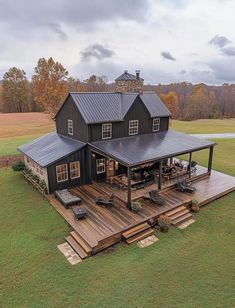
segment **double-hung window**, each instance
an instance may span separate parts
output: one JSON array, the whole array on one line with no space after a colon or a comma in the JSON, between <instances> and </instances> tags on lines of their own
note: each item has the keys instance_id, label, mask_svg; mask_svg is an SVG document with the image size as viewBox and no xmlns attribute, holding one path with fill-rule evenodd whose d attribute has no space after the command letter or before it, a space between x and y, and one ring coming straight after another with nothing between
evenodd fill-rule
<instances>
[{"instance_id":1,"label":"double-hung window","mask_svg":"<svg viewBox=\"0 0 235 308\"><path fill-rule=\"evenodd\" d=\"M137 135L138 133L138 127L139 121L137 120L133 120L129 121L129 135Z\"/></svg>"},{"instance_id":2,"label":"double-hung window","mask_svg":"<svg viewBox=\"0 0 235 308\"><path fill-rule=\"evenodd\" d=\"M73 179L80 178L80 162L78 161L73 161L75 162L71 162L70 165L70 178Z\"/></svg>"},{"instance_id":3,"label":"double-hung window","mask_svg":"<svg viewBox=\"0 0 235 308\"><path fill-rule=\"evenodd\" d=\"M68 180L68 171L67 164L64 164L56 166L56 174L57 182L63 182Z\"/></svg>"},{"instance_id":4,"label":"double-hung window","mask_svg":"<svg viewBox=\"0 0 235 308\"><path fill-rule=\"evenodd\" d=\"M104 123L106 124L102 124L102 139L108 139L112 138L112 123Z\"/></svg>"},{"instance_id":5,"label":"double-hung window","mask_svg":"<svg viewBox=\"0 0 235 308\"><path fill-rule=\"evenodd\" d=\"M68 134L72 136L73 136L73 120L68 120Z\"/></svg>"},{"instance_id":6,"label":"double-hung window","mask_svg":"<svg viewBox=\"0 0 235 308\"><path fill-rule=\"evenodd\" d=\"M96 160L97 166L97 174L100 174L105 172L106 170L105 162L105 158L100 158L102 159L98 159Z\"/></svg>"},{"instance_id":7,"label":"double-hung window","mask_svg":"<svg viewBox=\"0 0 235 308\"><path fill-rule=\"evenodd\" d=\"M153 121L152 131L155 132L159 131L160 129L160 118L154 118Z\"/></svg>"}]
</instances>

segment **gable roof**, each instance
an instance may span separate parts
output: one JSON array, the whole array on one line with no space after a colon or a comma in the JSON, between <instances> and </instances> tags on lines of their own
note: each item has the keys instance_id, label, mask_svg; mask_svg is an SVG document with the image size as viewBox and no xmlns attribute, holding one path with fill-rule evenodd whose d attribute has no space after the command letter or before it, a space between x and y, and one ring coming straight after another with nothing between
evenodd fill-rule
<instances>
[{"instance_id":1,"label":"gable roof","mask_svg":"<svg viewBox=\"0 0 235 308\"><path fill-rule=\"evenodd\" d=\"M137 79L136 75L134 75L125 71L125 72L115 79L115 81L121 81L125 80L123 81L132 80L142 80L142 81L145 79L141 78Z\"/></svg>"},{"instance_id":2,"label":"gable roof","mask_svg":"<svg viewBox=\"0 0 235 308\"><path fill-rule=\"evenodd\" d=\"M170 112L160 99L155 92L143 92L142 94L136 93L129 93L107 92L71 92L70 94L73 100L84 119L87 124L91 124L107 122L112 122L123 121L125 116L130 108L133 104L137 97L139 97L147 109L151 117L166 117L170 116ZM57 113L61 110L61 108Z\"/></svg>"},{"instance_id":3,"label":"gable roof","mask_svg":"<svg viewBox=\"0 0 235 308\"><path fill-rule=\"evenodd\" d=\"M38 138L28 143L18 147L19 151L30 158L42 167L45 167L51 164L84 147L87 144L61 135L60 135L55 132L53 132Z\"/></svg>"}]
</instances>

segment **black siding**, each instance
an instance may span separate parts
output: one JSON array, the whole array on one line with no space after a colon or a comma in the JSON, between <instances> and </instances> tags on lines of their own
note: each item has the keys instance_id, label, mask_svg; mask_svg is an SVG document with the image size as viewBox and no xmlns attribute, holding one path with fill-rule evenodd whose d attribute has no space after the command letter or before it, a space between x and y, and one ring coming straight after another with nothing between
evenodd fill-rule
<instances>
[{"instance_id":1,"label":"black siding","mask_svg":"<svg viewBox=\"0 0 235 308\"><path fill-rule=\"evenodd\" d=\"M47 169L48 173L49 191L51 193L56 190L64 189L66 188L73 187L85 184L90 183L90 173L87 171L89 170L88 165L89 167L88 159L87 148L84 148L79 151L73 153L62 159L58 161L54 164L49 166ZM68 181L57 183L56 176L56 166L62 164L68 164ZM72 161L80 161L80 178L76 179L70 179L70 162L74 162Z\"/></svg>"},{"instance_id":2,"label":"black siding","mask_svg":"<svg viewBox=\"0 0 235 308\"><path fill-rule=\"evenodd\" d=\"M153 120L150 116L149 113L144 105L138 97L129 110L124 119L124 121L120 122L116 122L112 123L112 139L116 138L120 138L128 136L129 130L129 120L139 120L139 134L145 134L152 133L152 126ZM89 138L91 142L94 141L102 140L102 123L100 124L89 125ZM168 130L169 122L169 117L162 117L160 123L160 131Z\"/></svg>"},{"instance_id":3,"label":"black siding","mask_svg":"<svg viewBox=\"0 0 235 308\"><path fill-rule=\"evenodd\" d=\"M85 122L83 118L75 104L71 96L69 96L59 112L56 117L56 128L58 133L84 142L88 142L88 126ZM68 132L68 119L73 120L73 136L69 135Z\"/></svg>"}]
</instances>

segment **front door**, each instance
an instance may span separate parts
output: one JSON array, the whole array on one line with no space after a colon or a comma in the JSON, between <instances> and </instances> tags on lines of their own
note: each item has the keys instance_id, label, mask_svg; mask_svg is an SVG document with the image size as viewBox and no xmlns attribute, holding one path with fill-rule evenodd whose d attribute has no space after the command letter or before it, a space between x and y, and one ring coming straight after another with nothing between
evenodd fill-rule
<instances>
[{"instance_id":1,"label":"front door","mask_svg":"<svg viewBox=\"0 0 235 308\"><path fill-rule=\"evenodd\" d=\"M107 163L107 178L108 178L115 175L115 164L114 160L109 159Z\"/></svg>"}]
</instances>

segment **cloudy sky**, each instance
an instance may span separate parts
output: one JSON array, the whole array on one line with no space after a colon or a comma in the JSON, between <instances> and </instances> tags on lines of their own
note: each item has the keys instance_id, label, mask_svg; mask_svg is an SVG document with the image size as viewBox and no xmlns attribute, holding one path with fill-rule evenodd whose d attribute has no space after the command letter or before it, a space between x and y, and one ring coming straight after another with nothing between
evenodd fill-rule
<instances>
[{"instance_id":1,"label":"cloudy sky","mask_svg":"<svg viewBox=\"0 0 235 308\"><path fill-rule=\"evenodd\" d=\"M130 72L140 69L146 83L167 83L180 81L201 82L212 84L231 83L235 82L235 0L109 0L21 0L0 0L0 80L5 71L14 66L24 69L30 79L39 57L51 57L59 61L68 69L70 74L83 80L93 73L97 75L107 75L110 82L127 68Z\"/></svg>"}]
</instances>

